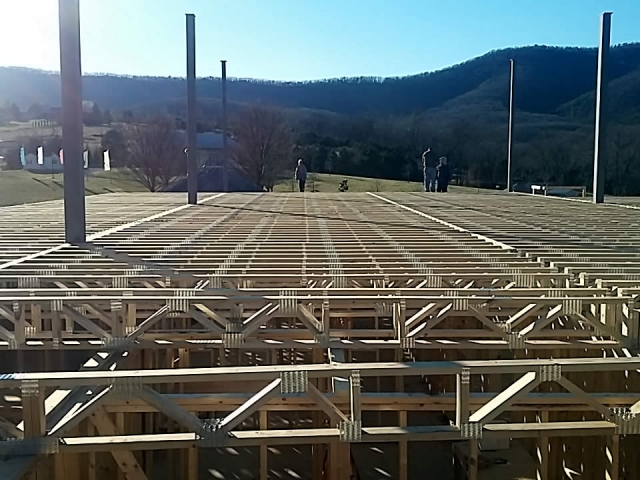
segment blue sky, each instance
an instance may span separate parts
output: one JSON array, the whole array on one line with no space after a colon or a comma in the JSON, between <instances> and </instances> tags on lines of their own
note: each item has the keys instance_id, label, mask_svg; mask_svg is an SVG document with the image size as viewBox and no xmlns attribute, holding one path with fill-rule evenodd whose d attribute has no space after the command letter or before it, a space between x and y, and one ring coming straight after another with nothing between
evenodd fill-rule
<instances>
[{"instance_id":1,"label":"blue sky","mask_svg":"<svg viewBox=\"0 0 640 480\"><path fill-rule=\"evenodd\" d=\"M81 0L83 71L87 73L108 73L142 75L184 76L185 13L196 13L198 76L219 76L219 59L227 59L229 76L271 79L300 80L347 76L395 76L435 70L461 62L495 49L536 44L586 46L597 46L600 12L613 11L613 43L640 41L637 25L640 14L640 0L396 0ZM0 0L1 34L5 44L0 50L0 64L57 70L59 66L57 0Z\"/></svg>"}]
</instances>

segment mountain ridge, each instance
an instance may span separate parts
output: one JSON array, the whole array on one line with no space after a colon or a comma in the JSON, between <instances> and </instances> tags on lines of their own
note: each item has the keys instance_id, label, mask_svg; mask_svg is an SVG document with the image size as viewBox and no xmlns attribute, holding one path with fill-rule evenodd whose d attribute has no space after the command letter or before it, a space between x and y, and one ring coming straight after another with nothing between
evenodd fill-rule
<instances>
[{"instance_id":1,"label":"mountain ridge","mask_svg":"<svg viewBox=\"0 0 640 480\"><path fill-rule=\"evenodd\" d=\"M597 52L595 48L531 46L496 50L444 69L401 77L352 77L303 82L286 82L229 78L228 87L229 99L243 104L258 101L292 109L310 109L348 115L407 115L433 110L507 108L508 99L509 59L516 59L516 108L525 112L566 116L579 120L589 114L587 106L595 87ZM117 110L134 109L142 105L162 105L169 99L183 99L186 94L186 80L179 77L122 76L121 75L84 75L83 80L83 98L97 103L102 107ZM19 67L0 67L0 102L14 102L24 109L34 103L51 106L59 105L60 90L58 73ZM632 83L640 82L640 54L640 42L612 47L610 59L610 79L613 90L624 76ZM220 78L206 77L197 80L199 100L220 98ZM626 105L625 115L635 115L640 106ZM616 102L624 101L613 95Z\"/></svg>"}]
</instances>

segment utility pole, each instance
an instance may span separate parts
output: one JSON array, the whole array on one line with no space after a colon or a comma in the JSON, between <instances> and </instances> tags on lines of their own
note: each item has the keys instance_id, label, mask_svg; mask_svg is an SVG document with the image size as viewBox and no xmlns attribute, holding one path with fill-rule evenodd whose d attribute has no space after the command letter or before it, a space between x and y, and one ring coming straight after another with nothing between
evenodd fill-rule
<instances>
[{"instance_id":1,"label":"utility pole","mask_svg":"<svg viewBox=\"0 0 640 480\"><path fill-rule=\"evenodd\" d=\"M221 75L222 95L222 119L223 141L223 166L222 170L223 176L223 191L228 193L229 189L228 175L229 171L228 135L227 114L227 83L226 60L221 60L222 76Z\"/></svg>"},{"instance_id":2,"label":"utility pole","mask_svg":"<svg viewBox=\"0 0 640 480\"><path fill-rule=\"evenodd\" d=\"M79 0L59 0L60 76L61 80L62 122L62 145L64 153L64 192L65 238L67 243L76 244L84 243L86 239L85 194L84 188L83 135L82 82L80 32L80 15Z\"/></svg>"},{"instance_id":3,"label":"utility pole","mask_svg":"<svg viewBox=\"0 0 640 480\"><path fill-rule=\"evenodd\" d=\"M514 93L515 71L515 62L512 58L510 61L510 89L509 112L508 139L508 154L507 177L507 192L513 192L512 183L512 168L513 146L514 109Z\"/></svg>"},{"instance_id":4,"label":"utility pole","mask_svg":"<svg viewBox=\"0 0 640 480\"><path fill-rule=\"evenodd\" d=\"M607 119L608 95L608 66L610 46L611 26L611 12L605 12L601 16L600 38L598 56L597 86L596 93L594 155L593 194L593 203L603 203L605 194L606 146L606 140L608 117Z\"/></svg>"},{"instance_id":5,"label":"utility pole","mask_svg":"<svg viewBox=\"0 0 640 480\"><path fill-rule=\"evenodd\" d=\"M197 204L198 191L197 138L196 93L196 56L195 33L195 14L186 14L186 21L187 59L187 137L188 141L187 158L187 178L188 204Z\"/></svg>"}]
</instances>

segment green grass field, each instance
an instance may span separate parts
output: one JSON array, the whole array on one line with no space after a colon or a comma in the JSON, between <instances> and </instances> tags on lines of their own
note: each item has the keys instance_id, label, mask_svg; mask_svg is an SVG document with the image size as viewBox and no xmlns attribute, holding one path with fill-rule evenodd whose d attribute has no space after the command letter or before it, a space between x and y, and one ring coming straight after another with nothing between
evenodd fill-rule
<instances>
[{"instance_id":1,"label":"green grass field","mask_svg":"<svg viewBox=\"0 0 640 480\"><path fill-rule=\"evenodd\" d=\"M0 206L14 205L60 199L63 197L63 174L34 174L24 171L0 171ZM132 192L145 191L144 187L132 178L128 172L115 170L108 172L100 172L86 176L85 195L91 195L118 192Z\"/></svg>"},{"instance_id":2,"label":"green grass field","mask_svg":"<svg viewBox=\"0 0 640 480\"><path fill-rule=\"evenodd\" d=\"M34 174L24 171L0 171L0 206L4 206L60 199L63 197L63 174ZM307 184L307 192L338 192L338 186L343 179L348 179L349 187L349 192L422 192L422 187L421 183L391 180L383 180L327 174L310 174ZM99 172L91 174L86 177L85 190L87 195L121 192L141 192L147 190L126 170L115 170L108 172ZM284 181L276 186L275 192L291 192L294 185L291 181ZM459 192L475 192L475 189L453 186L450 191Z\"/></svg>"}]
</instances>

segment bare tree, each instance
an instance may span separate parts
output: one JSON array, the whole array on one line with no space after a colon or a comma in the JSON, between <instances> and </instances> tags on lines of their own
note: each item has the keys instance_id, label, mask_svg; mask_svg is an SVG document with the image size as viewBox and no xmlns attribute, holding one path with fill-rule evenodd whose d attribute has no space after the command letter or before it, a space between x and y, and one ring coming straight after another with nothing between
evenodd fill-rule
<instances>
[{"instance_id":1,"label":"bare tree","mask_svg":"<svg viewBox=\"0 0 640 480\"><path fill-rule=\"evenodd\" d=\"M250 179L256 185L269 191L273 190L276 182L291 162L294 144L291 130L282 114L279 110L264 105L252 105L235 120L233 128L237 144L232 151L232 157L238 166Z\"/></svg>"},{"instance_id":2,"label":"bare tree","mask_svg":"<svg viewBox=\"0 0 640 480\"><path fill-rule=\"evenodd\" d=\"M184 172L186 167L186 157L183 144L178 136L172 119L162 117L146 124L131 124L126 126L125 131L126 146L128 151L127 163L139 182L152 192L169 185L171 181Z\"/></svg>"}]
</instances>

